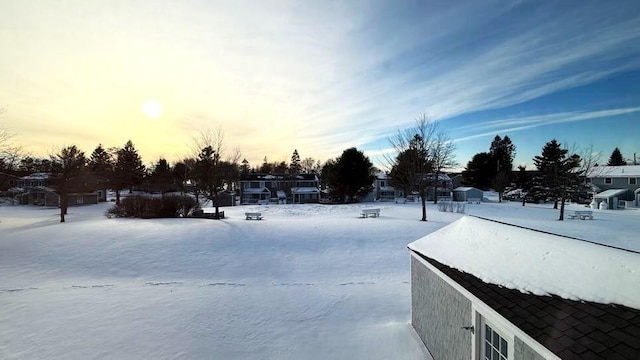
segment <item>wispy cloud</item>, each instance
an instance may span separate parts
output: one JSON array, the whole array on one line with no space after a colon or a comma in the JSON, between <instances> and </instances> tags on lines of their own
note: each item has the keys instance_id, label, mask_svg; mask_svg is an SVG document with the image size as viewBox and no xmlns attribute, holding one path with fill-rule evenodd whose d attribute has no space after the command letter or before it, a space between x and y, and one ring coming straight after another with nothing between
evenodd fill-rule
<instances>
[{"instance_id":1,"label":"wispy cloud","mask_svg":"<svg viewBox=\"0 0 640 360\"><path fill-rule=\"evenodd\" d=\"M577 111L531 116L519 117L515 117L490 121L463 127L457 128L455 132L462 132L473 133L473 135L454 138L454 142L460 142L498 134L513 133L543 126L591 120L629 114L640 113L640 107L629 108L614 109L595 111Z\"/></svg>"}]
</instances>

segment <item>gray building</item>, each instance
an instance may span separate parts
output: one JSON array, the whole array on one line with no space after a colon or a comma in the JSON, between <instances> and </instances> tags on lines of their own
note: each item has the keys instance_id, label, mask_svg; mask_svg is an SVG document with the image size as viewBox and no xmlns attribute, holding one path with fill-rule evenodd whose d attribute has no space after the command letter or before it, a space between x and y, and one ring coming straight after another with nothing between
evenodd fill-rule
<instances>
[{"instance_id":1,"label":"gray building","mask_svg":"<svg viewBox=\"0 0 640 360\"><path fill-rule=\"evenodd\" d=\"M453 201L462 201L460 202L469 201L474 201L477 199L478 202L482 201L483 197L483 191L479 189L472 187L458 187L453 190Z\"/></svg>"},{"instance_id":2,"label":"gray building","mask_svg":"<svg viewBox=\"0 0 640 360\"><path fill-rule=\"evenodd\" d=\"M640 302L635 300L640 291L636 290L637 276L623 270L611 269L615 274L594 270L584 255L593 254L621 262L636 264L640 261L640 254L584 242L473 217L465 217L409 245L411 261L412 325L434 359L476 360L481 359L514 360L568 359L640 359ZM600 303L593 300L601 298L605 289L626 300L625 304ZM572 292L556 285L568 282L589 285ZM612 289L605 284L610 277L630 285ZM565 251L570 246L573 257L549 257L556 252ZM571 294L571 299L556 295L557 292ZM562 268L562 277L558 277L556 271ZM531 244L540 240L536 247Z\"/></svg>"},{"instance_id":3,"label":"gray building","mask_svg":"<svg viewBox=\"0 0 640 360\"><path fill-rule=\"evenodd\" d=\"M318 177L314 174L246 174L241 177L240 184L240 190L241 204L284 203L318 203L320 198L319 181Z\"/></svg>"},{"instance_id":4,"label":"gray building","mask_svg":"<svg viewBox=\"0 0 640 360\"><path fill-rule=\"evenodd\" d=\"M595 207L600 208L601 202L606 202L604 208L609 209L619 209L629 207L640 207L640 165L629 165L625 166L602 166L594 167L586 176L586 181L588 185L589 183L596 194L594 197Z\"/></svg>"}]
</instances>

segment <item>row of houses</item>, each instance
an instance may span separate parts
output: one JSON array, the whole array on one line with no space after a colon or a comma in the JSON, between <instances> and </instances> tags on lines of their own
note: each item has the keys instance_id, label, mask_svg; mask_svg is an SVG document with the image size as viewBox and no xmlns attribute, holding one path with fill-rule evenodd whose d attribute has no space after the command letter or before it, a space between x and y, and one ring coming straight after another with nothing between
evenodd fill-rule
<instances>
[{"instance_id":1,"label":"row of houses","mask_svg":"<svg viewBox=\"0 0 640 360\"><path fill-rule=\"evenodd\" d=\"M240 178L240 204L287 203L319 203L323 195L318 177L314 174L283 174L279 175L267 174L247 174ZM389 175L383 172L378 172L375 177L372 190L362 201L366 202L379 201L394 201L400 198L404 198L409 194L405 194L403 190L392 187ZM430 190L427 200L432 200L434 196L451 198L454 187L454 182L448 174L439 174L436 193Z\"/></svg>"},{"instance_id":2,"label":"row of houses","mask_svg":"<svg viewBox=\"0 0 640 360\"><path fill-rule=\"evenodd\" d=\"M35 173L22 177L15 177L10 183L11 187L5 192L20 205L60 206L60 197L51 186L51 179L49 173ZM67 193L67 204L71 206L89 204L96 204L100 202L106 201L107 189L107 179L93 174L86 174L81 177L77 178L73 185L74 191Z\"/></svg>"},{"instance_id":3,"label":"row of houses","mask_svg":"<svg viewBox=\"0 0 640 360\"><path fill-rule=\"evenodd\" d=\"M240 178L239 191L240 204L289 203L319 203L323 196L318 177L314 174L246 174ZM593 206L602 209L619 209L631 207L640 207L640 165L630 165L628 166L601 166L593 168L585 179L593 191ZM49 174L37 173L11 180L13 193L21 204L32 204L54 206L59 205L59 198L50 186ZM436 192L429 191L427 200L432 201L434 196L450 199L454 201L482 198L482 190L461 186L461 176L457 174L439 174L436 184ZM69 205L94 204L106 200L107 179L88 174L83 176L79 188L83 190L69 194ZM412 195L392 186L389 175L380 171L375 177L372 192L362 200L366 202L379 201L392 201Z\"/></svg>"}]
</instances>

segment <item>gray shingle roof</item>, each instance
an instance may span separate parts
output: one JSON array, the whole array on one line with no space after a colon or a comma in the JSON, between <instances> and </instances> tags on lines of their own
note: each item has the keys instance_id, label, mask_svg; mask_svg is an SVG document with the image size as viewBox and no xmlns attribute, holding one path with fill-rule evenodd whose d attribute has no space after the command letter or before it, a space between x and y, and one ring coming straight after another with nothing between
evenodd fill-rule
<instances>
[{"instance_id":1,"label":"gray shingle roof","mask_svg":"<svg viewBox=\"0 0 640 360\"><path fill-rule=\"evenodd\" d=\"M430 263L534 339L561 358L567 360L608 359L640 359L640 310L620 305L598 303L563 299L557 296L542 296L526 293L484 282L475 276L444 265L433 259L414 251L419 256Z\"/></svg>"}]
</instances>

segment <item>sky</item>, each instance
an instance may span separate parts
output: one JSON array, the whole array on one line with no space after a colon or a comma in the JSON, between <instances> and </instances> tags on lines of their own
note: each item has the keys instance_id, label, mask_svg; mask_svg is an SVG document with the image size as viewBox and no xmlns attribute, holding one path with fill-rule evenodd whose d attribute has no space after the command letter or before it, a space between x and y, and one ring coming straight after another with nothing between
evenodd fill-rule
<instances>
[{"instance_id":1,"label":"sky","mask_svg":"<svg viewBox=\"0 0 640 360\"><path fill-rule=\"evenodd\" d=\"M0 91L0 126L12 131L29 152L45 157L57 148L73 144L90 154L99 143L106 147L122 147L130 138L147 164L163 157L175 161L189 154L195 138L208 129L223 132L226 153L238 149L251 166L259 166L264 159L289 162L295 148L302 158L311 157L322 161L339 156L346 148L357 147L382 169L388 165L382 154L389 153L389 139L426 114L457 144L456 158L461 168L478 152L487 151L494 136L510 136L517 149L514 165L532 166L532 157L540 153L544 144L554 138L572 149L592 148L605 162L616 146L626 158L640 157L637 125L640 118L640 4L637 0L599 1L320 1L186 1L0 0L4 12L0 28Z\"/></svg>"}]
</instances>

